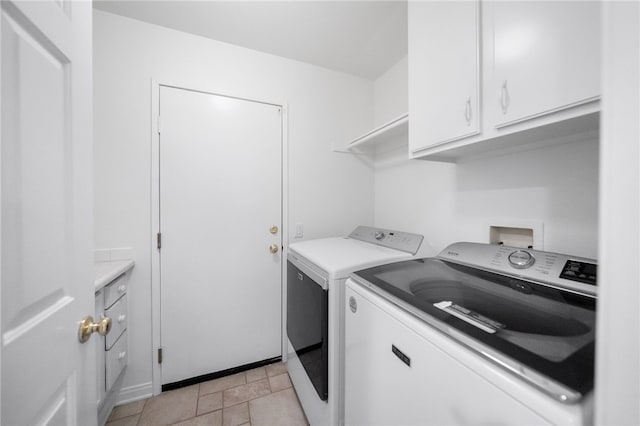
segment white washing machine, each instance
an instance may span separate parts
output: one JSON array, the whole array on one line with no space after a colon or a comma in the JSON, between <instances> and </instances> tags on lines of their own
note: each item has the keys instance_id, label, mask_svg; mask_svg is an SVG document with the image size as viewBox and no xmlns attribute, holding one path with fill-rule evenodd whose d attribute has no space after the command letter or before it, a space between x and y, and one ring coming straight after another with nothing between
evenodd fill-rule
<instances>
[{"instance_id":1,"label":"white washing machine","mask_svg":"<svg viewBox=\"0 0 640 426\"><path fill-rule=\"evenodd\" d=\"M288 251L287 276L287 331L288 343L287 366L293 384L306 415L311 425L339 425L343 423L344 401L343 395L344 383L343 373L344 305L344 284L350 273L356 270L415 257L422 245L423 236L414 234L370 227L359 226L347 237L317 239L291 244ZM428 247L420 251L420 256L427 255Z\"/></svg>"},{"instance_id":2,"label":"white washing machine","mask_svg":"<svg viewBox=\"0 0 640 426\"><path fill-rule=\"evenodd\" d=\"M346 425L423 424L555 424L580 425L593 423L593 405L596 286L596 264L593 260L552 253L477 243L456 243L446 248L436 258L418 259L356 271L346 283L345 354L345 421Z\"/></svg>"}]
</instances>

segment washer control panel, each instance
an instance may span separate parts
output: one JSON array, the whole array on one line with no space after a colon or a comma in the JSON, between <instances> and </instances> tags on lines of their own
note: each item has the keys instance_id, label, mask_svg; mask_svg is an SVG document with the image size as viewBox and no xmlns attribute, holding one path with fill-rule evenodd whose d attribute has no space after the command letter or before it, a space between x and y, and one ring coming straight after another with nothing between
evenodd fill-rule
<instances>
[{"instance_id":1,"label":"washer control panel","mask_svg":"<svg viewBox=\"0 0 640 426\"><path fill-rule=\"evenodd\" d=\"M597 273L597 266L595 260L556 253L491 244L461 242L452 244L443 250L437 257L441 259L485 270L508 275L578 292L583 294L596 295Z\"/></svg>"},{"instance_id":2,"label":"washer control panel","mask_svg":"<svg viewBox=\"0 0 640 426\"><path fill-rule=\"evenodd\" d=\"M589 263L570 259L566 261L566 262L559 277L588 284L596 285L597 277L597 265L593 263Z\"/></svg>"},{"instance_id":3,"label":"washer control panel","mask_svg":"<svg viewBox=\"0 0 640 426\"><path fill-rule=\"evenodd\" d=\"M362 226L358 226L347 238L355 239L377 245L402 251L415 255L420 247L424 237L422 235L409 233L398 231Z\"/></svg>"},{"instance_id":4,"label":"washer control panel","mask_svg":"<svg viewBox=\"0 0 640 426\"><path fill-rule=\"evenodd\" d=\"M511 266L518 269L525 269L531 267L535 262L535 258L528 251L522 250L518 250L513 252L508 256L508 260Z\"/></svg>"}]
</instances>

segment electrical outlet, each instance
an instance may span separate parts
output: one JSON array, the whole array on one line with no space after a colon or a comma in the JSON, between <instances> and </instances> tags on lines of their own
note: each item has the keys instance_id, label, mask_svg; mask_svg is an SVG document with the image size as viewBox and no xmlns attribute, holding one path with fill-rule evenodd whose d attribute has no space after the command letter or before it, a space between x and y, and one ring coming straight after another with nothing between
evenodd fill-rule
<instances>
[{"instance_id":1,"label":"electrical outlet","mask_svg":"<svg viewBox=\"0 0 640 426\"><path fill-rule=\"evenodd\" d=\"M296 223L295 226L295 238L303 238L303 224L301 223Z\"/></svg>"}]
</instances>

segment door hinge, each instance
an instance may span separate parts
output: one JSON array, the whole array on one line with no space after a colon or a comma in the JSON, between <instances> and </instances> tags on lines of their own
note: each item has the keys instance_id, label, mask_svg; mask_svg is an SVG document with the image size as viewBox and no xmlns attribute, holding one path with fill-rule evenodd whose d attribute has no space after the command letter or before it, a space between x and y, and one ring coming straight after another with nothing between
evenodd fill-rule
<instances>
[{"instance_id":1,"label":"door hinge","mask_svg":"<svg viewBox=\"0 0 640 426\"><path fill-rule=\"evenodd\" d=\"M164 348L160 347L158 349L158 364L162 364L163 360L163 349Z\"/></svg>"},{"instance_id":2,"label":"door hinge","mask_svg":"<svg viewBox=\"0 0 640 426\"><path fill-rule=\"evenodd\" d=\"M157 249L161 249L162 243L162 239L160 231L158 234L157 232Z\"/></svg>"}]
</instances>

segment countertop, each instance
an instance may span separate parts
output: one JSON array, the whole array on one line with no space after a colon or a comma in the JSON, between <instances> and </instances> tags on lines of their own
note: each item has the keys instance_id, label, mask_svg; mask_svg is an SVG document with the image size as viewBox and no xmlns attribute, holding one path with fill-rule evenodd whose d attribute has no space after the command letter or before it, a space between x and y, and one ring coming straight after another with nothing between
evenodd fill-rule
<instances>
[{"instance_id":1,"label":"countertop","mask_svg":"<svg viewBox=\"0 0 640 426\"><path fill-rule=\"evenodd\" d=\"M94 267L95 278L94 285L94 291L97 292L120 275L132 269L135 263L133 260L122 260L116 261L95 262Z\"/></svg>"}]
</instances>

